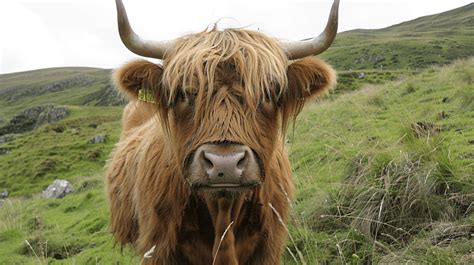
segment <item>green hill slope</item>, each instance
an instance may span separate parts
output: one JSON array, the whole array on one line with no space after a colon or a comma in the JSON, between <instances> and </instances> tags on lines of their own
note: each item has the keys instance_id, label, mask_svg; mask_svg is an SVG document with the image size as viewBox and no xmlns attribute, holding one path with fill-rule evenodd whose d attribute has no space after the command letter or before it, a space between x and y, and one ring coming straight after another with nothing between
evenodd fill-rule
<instances>
[{"instance_id":1,"label":"green hill slope","mask_svg":"<svg viewBox=\"0 0 474 265\"><path fill-rule=\"evenodd\" d=\"M425 68L433 64L447 64L457 59L474 56L474 4L472 3L463 7L439 14L423 17L386 28L374 30L354 30L338 34L335 44L326 52L322 56L339 70L354 70L369 69L392 70Z\"/></svg>"},{"instance_id":2,"label":"green hill slope","mask_svg":"<svg viewBox=\"0 0 474 265\"><path fill-rule=\"evenodd\" d=\"M123 104L123 99L118 95L110 84L110 70L93 68L65 67L67 68L55 68L16 73L0 75L0 120L6 121L14 115L27 108L39 105L54 103L60 105L77 105L106 106Z\"/></svg>"},{"instance_id":3,"label":"green hill slope","mask_svg":"<svg viewBox=\"0 0 474 265\"><path fill-rule=\"evenodd\" d=\"M57 104L65 107L69 113L67 117L59 123L43 126L31 133L19 134L9 137L16 140L6 142L0 139L0 149L9 154L0 155L0 189L8 189L11 195L29 195L40 191L55 178L72 178L78 175L85 175L94 173L101 169L109 151L103 151L103 147L89 143L90 139L97 134L106 135L109 142L108 146L112 146L117 139L121 108L105 107L123 105L125 101L117 92L110 83L110 70L91 68L68 67L46 69L10 74L0 75L0 138L2 134L9 133L5 128L10 127L8 121L25 110L48 104ZM28 118L20 115L16 120L16 128L33 123Z\"/></svg>"},{"instance_id":4,"label":"green hill slope","mask_svg":"<svg viewBox=\"0 0 474 265\"><path fill-rule=\"evenodd\" d=\"M369 86L358 91L342 95L333 101L325 101L307 108L297 123L291 151L292 164L296 174L298 195L293 233L301 238L293 244L302 247L301 251L311 258L308 264L331 263L359 263L469 264L474 262L471 251L473 242L474 218L472 206L474 202L474 122L474 59L469 59L444 68L431 68L405 80L390 82L384 85Z\"/></svg>"}]
</instances>

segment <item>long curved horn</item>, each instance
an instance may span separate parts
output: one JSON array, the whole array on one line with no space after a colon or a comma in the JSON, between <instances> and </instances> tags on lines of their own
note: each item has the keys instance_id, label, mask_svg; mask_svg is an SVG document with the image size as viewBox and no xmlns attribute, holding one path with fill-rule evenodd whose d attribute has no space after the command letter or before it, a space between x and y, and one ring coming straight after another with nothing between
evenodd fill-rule
<instances>
[{"instance_id":1,"label":"long curved horn","mask_svg":"<svg viewBox=\"0 0 474 265\"><path fill-rule=\"evenodd\" d=\"M328 21L325 30L318 36L314 38L298 41L294 41L282 42L281 44L285 51L289 59L295 59L302 58L307 56L320 54L329 48L333 42L336 36L337 32L338 24L338 20L339 0L334 0Z\"/></svg>"},{"instance_id":2,"label":"long curved horn","mask_svg":"<svg viewBox=\"0 0 474 265\"><path fill-rule=\"evenodd\" d=\"M121 39L125 46L132 52L138 55L153 58L162 59L167 51L174 46L174 40L168 41L146 41L141 39L133 30L130 25L126 11L124 6L122 0L116 0L118 26Z\"/></svg>"}]
</instances>

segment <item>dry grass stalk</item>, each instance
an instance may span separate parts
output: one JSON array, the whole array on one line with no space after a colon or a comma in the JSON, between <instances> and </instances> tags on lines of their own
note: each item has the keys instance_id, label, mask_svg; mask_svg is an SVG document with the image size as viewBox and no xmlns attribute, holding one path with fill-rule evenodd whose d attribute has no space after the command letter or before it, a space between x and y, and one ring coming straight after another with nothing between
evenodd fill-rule
<instances>
[{"instance_id":1,"label":"dry grass stalk","mask_svg":"<svg viewBox=\"0 0 474 265\"><path fill-rule=\"evenodd\" d=\"M39 264L43 264L40 259L36 252L31 245L28 240L25 239L25 242L30 249L33 253L38 261Z\"/></svg>"},{"instance_id":2,"label":"dry grass stalk","mask_svg":"<svg viewBox=\"0 0 474 265\"><path fill-rule=\"evenodd\" d=\"M234 221L231 221L225 230L220 239L220 241L217 248L215 255L214 254L212 265L214 265L216 261L219 250L222 243L225 237L225 236L229 230L232 225L233 225Z\"/></svg>"}]
</instances>

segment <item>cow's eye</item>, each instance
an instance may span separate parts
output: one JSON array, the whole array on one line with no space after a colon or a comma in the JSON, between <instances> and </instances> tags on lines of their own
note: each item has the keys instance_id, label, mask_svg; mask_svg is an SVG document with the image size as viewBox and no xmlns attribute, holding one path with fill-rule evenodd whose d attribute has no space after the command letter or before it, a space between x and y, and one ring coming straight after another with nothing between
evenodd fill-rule
<instances>
[{"instance_id":1,"label":"cow's eye","mask_svg":"<svg viewBox=\"0 0 474 265\"><path fill-rule=\"evenodd\" d=\"M175 99L175 103L178 104L185 106L189 106L194 104L195 95L184 91L185 90L180 90L182 91L177 92Z\"/></svg>"},{"instance_id":2,"label":"cow's eye","mask_svg":"<svg viewBox=\"0 0 474 265\"><path fill-rule=\"evenodd\" d=\"M271 102L272 101L272 97L269 93L265 93L264 98L264 103Z\"/></svg>"},{"instance_id":3,"label":"cow's eye","mask_svg":"<svg viewBox=\"0 0 474 265\"><path fill-rule=\"evenodd\" d=\"M182 91L178 91L176 95L176 102L181 102L186 101L186 96L184 92Z\"/></svg>"},{"instance_id":4,"label":"cow's eye","mask_svg":"<svg viewBox=\"0 0 474 265\"><path fill-rule=\"evenodd\" d=\"M260 104L260 108L263 112L267 112L272 110L274 107L274 102L272 97L267 95L265 95L265 97L261 103Z\"/></svg>"}]
</instances>

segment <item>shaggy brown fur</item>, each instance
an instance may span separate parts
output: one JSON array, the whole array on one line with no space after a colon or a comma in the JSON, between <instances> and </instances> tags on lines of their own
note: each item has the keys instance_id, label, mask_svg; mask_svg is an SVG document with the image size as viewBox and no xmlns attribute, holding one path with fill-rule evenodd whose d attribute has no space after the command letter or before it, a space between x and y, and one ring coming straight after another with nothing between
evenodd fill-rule
<instances>
[{"instance_id":1,"label":"shaggy brown fur","mask_svg":"<svg viewBox=\"0 0 474 265\"><path fill-rule=\"evenodd\" d=\"M145 260L145 264L212 264L215 256L215 264L279 264L287 231L270 207L270 203L286 221L293 190L290 164L282 143L290 120L295 119L306 101L322 93L335 84L335 73L327 64L315 58L309 57L289 63L276 41L260 33L244 30L229 29L222 31L212 30L183 37L167 55L162 66L145 61L138 61L127 64L114 73L114 80L117 86L131 101L124 110L122 135L108 164L107 181L113 235L122 244L132 243L140 255L156 246L151 258ZM194 192L186 183L186 160L202 143L236 142L250 147L262 161L262 185L246 192L235 194L233 198L212 196ZM156 94L156 105L136 100L139 89L146 89ZM221 237L227 228L227 232L221 243Z\"/></svg>"}]
</instances>

